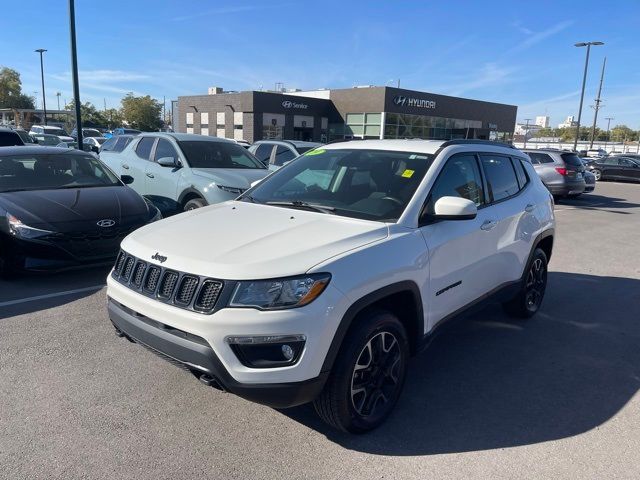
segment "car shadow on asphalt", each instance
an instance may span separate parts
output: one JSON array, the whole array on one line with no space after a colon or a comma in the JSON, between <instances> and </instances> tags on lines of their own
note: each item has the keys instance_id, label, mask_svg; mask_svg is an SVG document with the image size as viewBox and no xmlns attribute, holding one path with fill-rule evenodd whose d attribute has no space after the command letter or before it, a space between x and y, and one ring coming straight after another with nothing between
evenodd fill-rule
<instances>
[{"instance_id":1,"label":"car shadow on asphalt","mask_svg":"<svg viewBox=\"0 0 640 480\"><path fill-rule=\"evenodd\" d=\"M111 267L88 267L83 269L56 273L29 273L21 274L9 280L0 280L0 319L36 312L63 305L93 294L102 287Z\"/></svg>"},{"instance_id":2,"label":"car shadow on asphalt","mask_svg":"<svg viewBox=\"0 0 640 480\"><path fill-rule=\"evenodd\" d=\"M540 312L528 321L509 320L499 306L491 306L459 323L435 340L428 349L412 360L401 399L387 422L375 431L362 435L342 434L323 424L309 404L280 412L318 432L347 449L375 454L400 456L441 454L513 447L571 437L598 427L613 417L634 395L640 387L640 323L637 318L640 301L640 280L633 279L550 272L547 294Z\"/></svg>"},{"instance_id":3,"label":"car shadow on asphalt","mask_svg":"<svg viewBox=\"0 0 640 480\"><path fill-rule=\"evenodd\" d=\"M584 209L599 210L624 209L640 208L640 203L631 202L626 199L589 193L575 197L558 199L556 202L557 205L568 206ZM628 213L626 212L614 212L617 213Z\"/></svg>"}]
</instances>

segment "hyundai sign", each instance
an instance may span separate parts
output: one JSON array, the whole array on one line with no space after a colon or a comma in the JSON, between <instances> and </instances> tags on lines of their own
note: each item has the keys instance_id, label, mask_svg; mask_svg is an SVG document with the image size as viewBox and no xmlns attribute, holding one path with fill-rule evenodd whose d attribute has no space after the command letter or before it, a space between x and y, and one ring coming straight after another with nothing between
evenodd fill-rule
<instances>
[{"instance_id":1,"label":"hyundai sign","mask_svg":"<svg viewBox=\"0 0 640 480\"><path fill-rule=\"evenodd\" d=\"M409 97L401 95L398 95L393 98L393 103L398 106L403 107L410 107L430 109L436 109L436 102L431 100L415 98L416 97Z\"/></svg>"},{"instance_id":2,"label":"hyundai sign","mask_svg":"<svg viewBox=\"0 0 640 480\"><path fill-rule=\"evenodd\" d=\"M282 106L286 109L291 109L289 108L298 109L307 109L308 105L303 103L299 103L286 100L288 101L282 101Z\"/></svg>"}]
</instances>

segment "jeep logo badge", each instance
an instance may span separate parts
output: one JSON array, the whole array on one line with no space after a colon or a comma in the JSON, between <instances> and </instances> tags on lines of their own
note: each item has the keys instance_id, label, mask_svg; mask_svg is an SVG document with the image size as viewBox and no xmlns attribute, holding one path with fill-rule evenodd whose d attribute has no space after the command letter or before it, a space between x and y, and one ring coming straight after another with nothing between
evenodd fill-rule
<instances>
[{"instance_id":1,"label":"jeep logo badge","mask_svg":"<svg viewBox=\"0 0 640 480\"><path fill-rule=\"evenodd\" d=\"M116 222L114 220L110 219L104 219L102 220L101 220L96 223L99 227L106 228L114 226Z\"/></svg>"},{"instance_id":2,"label":"jeep logo badge","mask_svg":"<svg viewBox=\"0 0 640 480\"><path fill-rule=\"evenodd\" d=\"M167 257L165 256L160 255L157 251L151 258L151 259L159 261L160 263L164 263L167 259Z\"/></svg>"}]
</instances>

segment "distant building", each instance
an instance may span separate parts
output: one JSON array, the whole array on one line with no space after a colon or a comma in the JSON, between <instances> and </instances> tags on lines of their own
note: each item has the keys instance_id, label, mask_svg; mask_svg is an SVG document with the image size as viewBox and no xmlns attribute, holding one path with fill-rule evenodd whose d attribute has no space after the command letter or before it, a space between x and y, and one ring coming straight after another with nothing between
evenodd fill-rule
<instances>
[{"instance_id":1,"label":"distant building","mask_svg":"<svg viewBox=\"0 0 640 480\"><path fill-rule=\"evenodd\" d=\"M519 135L527 135L527 138L531 138L535 133L543 127L537 124L533 124L529 123L528 125L523 123L519 123L515 125L514 134Z\"/></svg>"},{"instance_id":2,"label":"distant building","mask_svg":"<svg viewBox=\"0 0 640 480\"><path fill-rule=\"evenodd\" d=\"M569 115L571 116L567 116L566 120L562 123L558 124L558 128L569 128L577 126L577 122L575 121L574 120L574 115Z\"/></svg>"},{"instance_id":3,"label":"distant building","mask_svg":"<svg viewBox=\"0 0 640 480\"><path fill-rule=\"evenodd\" d=\"M550 124L550 117L548 116L536 116L535 120L535 124L540 127L543 128L549 128Z\"/></svg>"}]
</instances>

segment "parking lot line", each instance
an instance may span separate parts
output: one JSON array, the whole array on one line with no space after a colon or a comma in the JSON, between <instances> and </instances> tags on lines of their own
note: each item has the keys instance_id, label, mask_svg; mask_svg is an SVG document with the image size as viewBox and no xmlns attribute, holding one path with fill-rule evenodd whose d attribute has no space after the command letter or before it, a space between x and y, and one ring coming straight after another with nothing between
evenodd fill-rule
<instances>
[{"instance_id":1,"label":"parking lot line","mask_svg":"<svg viewBox=\"0 0 640 480\"><path fill-rule=\"evenodd\" d=\"M102 285L98 285L55 293L41 295L8 301L0 303L0 307L8 306L40 300L52 298L79 293L95 290L99 290L105 287L103 283Z\"/></svg>"}]
</instances>

